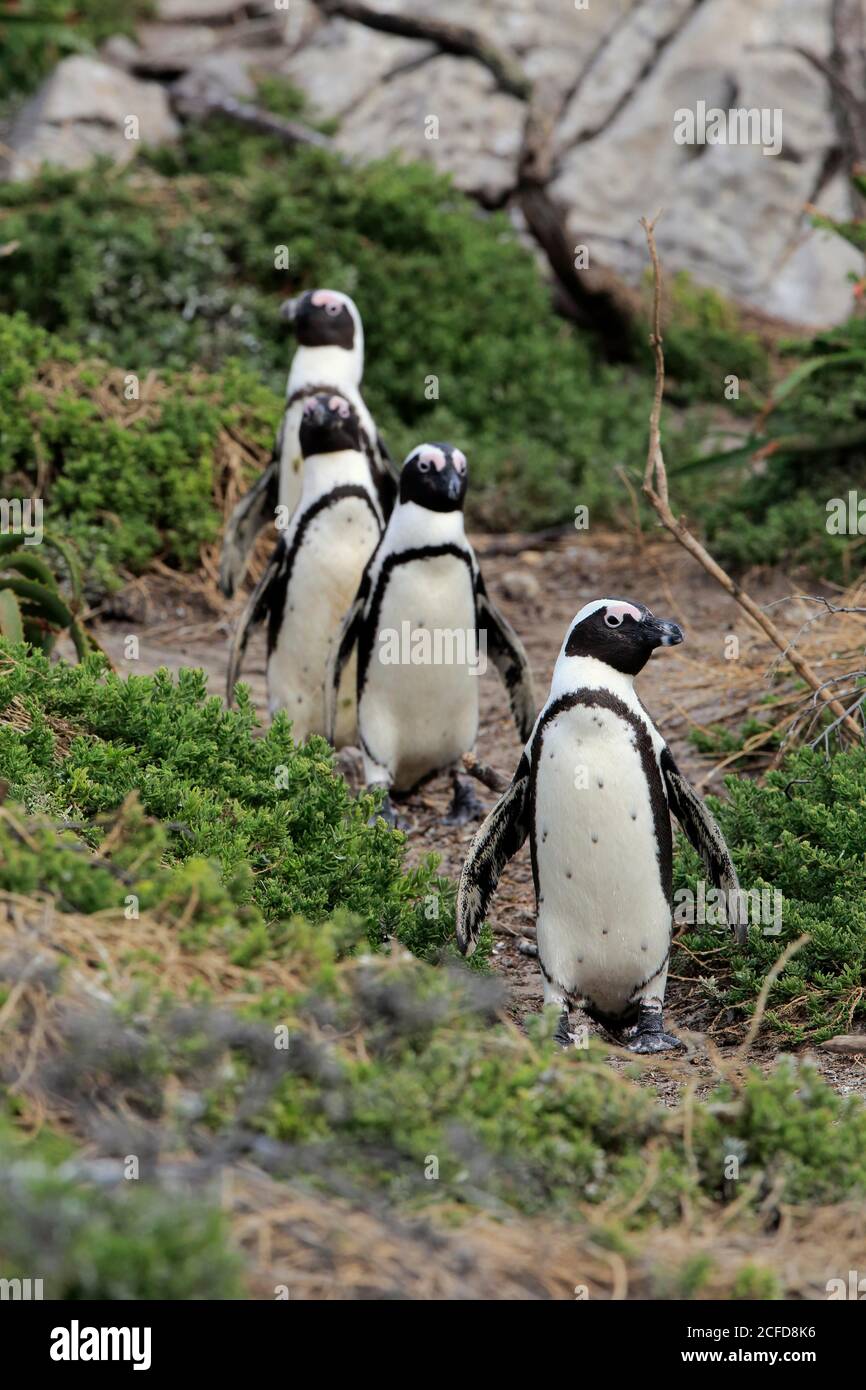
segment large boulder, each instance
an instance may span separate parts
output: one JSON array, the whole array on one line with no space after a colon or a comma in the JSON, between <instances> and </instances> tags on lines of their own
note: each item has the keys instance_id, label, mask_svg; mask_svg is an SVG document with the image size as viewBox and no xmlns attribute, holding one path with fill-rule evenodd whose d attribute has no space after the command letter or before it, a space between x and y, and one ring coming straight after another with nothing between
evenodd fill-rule
<instances>
[{"instance_id":1,"label":"large boulder","mask_svg":"<svg viewBox=\"0 0 866 1390\"><path fill-rule=\"evenodd\" d=\"M498 90L492 74L476 63L441 54L420 67L400 72L386 83L378 84L356 105L338 133L337 144L347 155L368 159L372 153L396 152L406 159L429 159L440 171L452 173L456 186L490 204L500 203L514 186L526 114L524 103Z\"/></svg>"},{"instance_id":2,"label":"large boulder","mask_svg":"<svg viewBox=\"0 0 866 1390\"><path fill-rule=\"evenodd\" d=\"M8 141L7 176L15 181L30 178L46 163L69 168L81 168L99 155L108 156L120 165L129 161L142 143L155 144L175 139L179 127L170 109L168 97L160 85L139 80L118 68L82 54L63 60L17 117Z\"/></svg>"},{"instance_id":3,"label":"large boulder","mask_svg":"<svg viewBox=\"0 0 866 1390\"><path fill-rule=\"evenodd\" d=\"M358 105L367 95L390 81L396 73L435 55L434 45L384 34L364 26L338 18L316 28L306 42L281 65L281 72L306 95L313 113L320 117L342 119L350 126L356 122ZM381 145L373 154L385 153Z\"/></svg>"},{"instance_id":4,"label":"large boulder","mask_svg":"<svg viewBox=\"0 0 866 1390\"><path fill-rule=\"evenodd\" d=\"M558 172L551 189L567 208L570 232L603 262L635 282L647 264L639 215L665 209L658 231L658 245L669 269L683 268L737 300L780 318L817 324L842 319L851 309L851 291L845 271L862 263L837 240L812 229L805 205L818 201L826 212L851 216L850 192L844 179L827 182L826 171L838 136L826 81L806 59L789 49L796 44L827 58L830 46L830 3L795 0L645 0L612 35L610 43L566 105L557 128ZM752 108L768 113L781 112L781 149L768 155L759 144L678 144L673 137L677 111L696 108L702 100L708 109Z\"/></svg>"}]
</instances>

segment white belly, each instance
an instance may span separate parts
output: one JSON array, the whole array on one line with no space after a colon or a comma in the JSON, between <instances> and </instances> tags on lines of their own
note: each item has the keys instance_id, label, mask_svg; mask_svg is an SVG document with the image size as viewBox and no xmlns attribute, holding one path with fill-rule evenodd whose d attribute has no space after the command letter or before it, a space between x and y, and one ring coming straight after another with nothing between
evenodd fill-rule
<instances>
[{"instance_id":1,"label":"white belly","mask_svg":"<svg viewBox=\"0 0 866 1390\"><path fill-rule=\"evenodd\" d=\"M661 882L655 827L646 774L629 725L608 710L576 706L557 715L544 729L535 787L535 826L539 901L536 943L547 975L573 997L587 999L598 1011L616 1018L638 997L663 996L672 912ZM663 833L670 835L670 823L665 813Z\"/></svg>"},{"instance_id":2,"label":"white belly","mask_svg":"<svg viewBox=\"0 0 866 1390\"><path fill-rule=\"evenodd\" d=\"M375 762L388 771L395 791L407 791L429 774L450 766L474 746L478 725L478 678L475 656L475 611L472 581L468 565L453 555L410 561L393 569L385 591L359 709L359 728L366 748Z\"/></svg>"},{"instance_id":3,"label":"white belly","mask_svg":"<svg viewBox=\"0 0 866 1390\"><path fill-rule=\"evenodd\" d=\"M294 562L286 595L283 619L276 645L268 660L268 695L271 714L284 709L292 720L295 740L302 741L313 733L325 735L325 677L332 644L338 638L342 622L355 597L366 564L379 539L378 526L366 501L352 496L340 500L317 515L306 530ZM344 670L339 692L335 742L338 747L354 740L356 725L355 664L353 659Z\"/></svg>"}]
</instances>

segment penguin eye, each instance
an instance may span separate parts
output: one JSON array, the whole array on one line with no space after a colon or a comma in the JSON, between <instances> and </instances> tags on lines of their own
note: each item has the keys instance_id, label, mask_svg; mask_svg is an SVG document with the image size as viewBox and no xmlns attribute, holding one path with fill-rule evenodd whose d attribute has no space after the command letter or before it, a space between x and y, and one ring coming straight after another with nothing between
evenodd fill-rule
<instances>
[{"instance_id":1,"label":"penguin eye","mask_svg":"<svg viewBox=\"0 0 866 1390\"><path fill-rule=\"evenodd\" d=\"M325 304L325 311L327 315L334 317L338 316L342 310L342 305L330 301Z\"/></svg>"},{"instance_id":2,"label":"penguin eye","mask_svg":"<svg viewBox=\"0 0 866 1390\"><path fill-rule=\"evenodd\" d=\"M466 471L466 461L463 455L456 451L452 457L453 466L458 475L462 477Z\"/></svg>"},{"instance_id":3,"label":"penguin eye","mask_svg":"<svg viewBox=\"0 0 866 1390\"><path fill-rule=\"evenodd\" d=\"M427 459L419 459L417 463L418 469L421 473L426 473L430 471L431 465L430 461Z\"/></svg>"},{"instance_id":4,"label":"penguin eye","mask_svg":"<svg viewBox=\"0 0 866 1390\"><path fill-rule=\"evenodd\" d=\"M606 625L612 628L617 628L621 625L623 620L622 617L612 613L608 613L605 617L605 621Z\"/></svg>"}]
</instances>

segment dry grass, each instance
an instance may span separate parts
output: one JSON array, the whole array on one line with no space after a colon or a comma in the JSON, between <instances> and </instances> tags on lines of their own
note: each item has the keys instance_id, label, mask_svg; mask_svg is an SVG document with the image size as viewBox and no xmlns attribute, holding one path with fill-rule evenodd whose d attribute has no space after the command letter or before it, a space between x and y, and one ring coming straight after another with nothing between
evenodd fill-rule
<instances>
[{"instance_id":1,"label":"dry grass","mask_svg":"<svg viewBox=\"0 0 866 1390\"><path fill-rule=\"evenodd\" d=\"M74 363L52 360L40 365L32 390L52 404L62 394L69 393L91 402L101 418L125 429L139 423L157 422L170 389L154 369L139 380L137 399L126 399L127 373L98 359ZM259 472L270 458L270 450L262 449L236 425L226 425L218 432L213 452L213 504L225 520L249 485L250 471ZM183 576L156 561L152 566L153 572L171 576L195 600L214 613L225 607L216 585L220 542L203 542L200 552L201 571ZM39 437L33 436L37 457L36 497L42 495L52 482L51 465L40 449ZM251 570L254 580L262 573L273 542L260 546ZM194 369L185 375L197 388L213 379ZM213 394L202 399L217 399Z\"/></svg>"},{"instance_id":2,"label":"dry grass","mask_svg":"<svg viewBox=\"0 0 866 1390\"><path fill-rule=\"evenodd\" d=\"M720 1212L684 1205L680 1222L672 1228L629 1233L610 1250L609 1231L622 1231L646 1194L575 1205L572 1224L503 1211L498 1218L449 1203L418 1216L371 1196L361 1204L277 1180L243 1161L221 1168L221 1198L237 1246L244 1254L250 1296L273 1299L284 1285L291 1299L633 1299L682 1296L697 1262L706 1265L697 1297L730 1297L747 1271L771 1278L788 1298L824 1298L826 1281L856 1267L862 1251L862 1205L802 1210L780 1205L774 1192L767 1199L767 1212L747 1212L742 1198ZM51 898L0 894L0 976L12 983L0 1009L0 1042L5 1080L21 1106L20 1125L34 1133L47 1124L82 1139L79 1111L44 1083L47 1062L63 1053L70 1009L98 1011L129 995L144 981L183 999L193 987L206 987L220 1007L236 1008L251 1001L247 973L216 950L187 951L179 943L179 929L195 910L194 898L129 922L120 910L84 915L59 912ZM293 993L302 987L296 964L264 960L255 967L261 987ZM695 1093L691 1087L665 1123L688 1139ZM658 1148L647 1148L647 1191L658 1181ZM110 1094L110 1107L123 1117L130 1103L121 1086ZM736 1087L742 1058L716 1063ZM172 1168L196 1164L190 1152L171 1155ZM770 1207L782 1217L773 1231L766 1229ZM630 1086L631 1081L607 1071L613 1085ZM514 1032L514 1045L528 1045Z\"/></svg>"},{"instance_id":3,"label":"dry grass","mask_svg":"<svg viewBox=\"0 0 866 1390\"><path fill-rule=\"evenodd\" d=\"M7 703L0 716L0 724L6 724L19 733L26 733L32 728L32 719L20 696L16 695ZM61 758L68 754L72 741L79 736L79 731L67 721L57 716L43 716L54 737L56 751Z\"/></svg>"},{"instance_id":4,"label":"dry grass","mask_svg":"<svg viewBox=\"0 0 866 1390\"><path fill-rule=\"evenodd\" d=\"M479 1300L590 1299L613 1300L681 1297L697 1262L707 1266L697 1296L703 1299L730 1298L745 1275L770 1276L781 1296L790 1299L825 1299L827 1279L846 1276L862 1259L862 1205L853 1203L809 1210L783 1206L779 1228L768 1234L756 1219L731 1229L730 1214L700 1221L683 1220L677 1227L629 1236L625 1254L604 1248L600 1222L590 1206L574 1213L587 1221L575 1226L513 1215L499 1221L458 1208L437 1209L433 1216L411 1219L387 1210L375 1211L276 1182L254 1169L235 1169L223 1186L223 1206L230 1216L235 1240L246 1256L251 1296L272 1300L283 1286L291 1299L348 1300L368 1299ZM756 1296L753 1284L740 1285L742 1296Z\"/></svg>"}]
</instances>

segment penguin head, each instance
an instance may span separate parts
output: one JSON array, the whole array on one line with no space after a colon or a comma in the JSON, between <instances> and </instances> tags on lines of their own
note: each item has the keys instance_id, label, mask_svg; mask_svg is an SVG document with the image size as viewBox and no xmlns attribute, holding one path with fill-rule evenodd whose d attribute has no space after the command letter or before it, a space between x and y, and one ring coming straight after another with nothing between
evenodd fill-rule
<instances>
[{"instance_id":1,"label":"penguin head","mask_svg":"<svg viewBox=\"0 0 866 1390\"><path fill-rule=\"evenodd\" d=\"M341 450L362 450L360 421L354 407L341 395L324 392L306 398L303 403L299 435L301 451L304 458L314 455L334 453Z\"/></svg>"},{"instance_id":2,"label":"penguin head","mask_svg":"<svg viewBox=\"0 0 866 1390\"><path fill-rule=\"evenodd\" d=\"M361 321L357 307L349 296L337 291L322 288L304 292L296 298L285 301L281 307L281 317L292 325L299 344L306 347L337 347L350 351L362 343Z\"/></svg>"},{"instance_id":3,"label":"penguin head","mask_svg":"<svg viewBox=\"0 0 866 1390\"><path fill-rule=\"evenodd\" d=\"M590 602L576 615L564 645L564 655L568 657L592 657L619 672L633 676L641 671L656 648L679 644L685 639L682 629L673 621L657 619L644 605L618 599L607 598Z\"/></svg>"},{"instance_id":4,"label":"penguin head","mask_svg":"<svg viewBox=\"0 0 866 1390\"><path fill-rule=\"evenodd\" d=\"M466 459L462 451L447 443L426 444L417 447L408 455L400 474L400 503L413 502L432 511L445 512L461 510L465 499L468 472Z\"/></svg>"}]
</instances>

